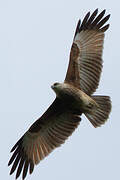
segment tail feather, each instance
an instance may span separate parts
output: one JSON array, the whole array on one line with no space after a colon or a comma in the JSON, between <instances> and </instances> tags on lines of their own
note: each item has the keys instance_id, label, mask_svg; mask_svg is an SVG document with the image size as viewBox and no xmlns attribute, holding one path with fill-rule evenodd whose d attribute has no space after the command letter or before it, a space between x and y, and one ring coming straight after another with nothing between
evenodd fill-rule
<instances>
[{"instance_id":1,"label":"tail feather","mask_svg":"<svg viewBox=\"0 0 120 180\"><path fill-rule=\"evenodd\" d=\"M109 116L111 109L111 101L109 96L92 96L92 99L97 103L99 107L93 112L89 113L85 113L86 118L87 117L94 127L98 127L105 123L109 117Z\"/></svg>"}]
</instances>

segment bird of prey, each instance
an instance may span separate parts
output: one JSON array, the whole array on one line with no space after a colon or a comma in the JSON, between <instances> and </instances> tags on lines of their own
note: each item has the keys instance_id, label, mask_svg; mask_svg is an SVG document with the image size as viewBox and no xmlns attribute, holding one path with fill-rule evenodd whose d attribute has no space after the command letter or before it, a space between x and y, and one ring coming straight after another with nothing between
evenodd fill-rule
<instances>
[{"instance_id":1,"label":"bird of prey","mask_svg":"<svg viewBox=\"0 0 120 180\"><path fill-rule=\"evenodd\" d=\"M27 172L32 173L35 165L36 165L57 147L64 143L65 141L73 132L78 126L81 120L80 116L84 114L92 124L94 127L98 127L105 123L109 116L111 109L111 101L109 96L105 96L91 95L94 93L98 86L102 69L102 55L105 31L109 28L109 24L104 24L109 20L110 15L105 16L105 9L99 15L97 8L91 15L90 12L87 13L82 22L79 19L77 26L74 37L72 46L71 48L69 64L67 72L65 79L63 83L54 83L51 87L54 91L56 93L56 97L54 101L43 115L36 121L32 125L28 130L19 140L14 146L11 151L13 153L8 165L12 165L10 173L11 175L16 169L16 180L22 172L22 179L25 179Z\"/></svg>"}]
</instances>

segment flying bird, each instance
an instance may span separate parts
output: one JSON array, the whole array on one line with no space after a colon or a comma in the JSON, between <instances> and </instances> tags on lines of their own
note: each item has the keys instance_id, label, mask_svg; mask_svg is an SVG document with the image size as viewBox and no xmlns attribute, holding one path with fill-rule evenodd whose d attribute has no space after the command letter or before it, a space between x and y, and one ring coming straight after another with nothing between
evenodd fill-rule
<instances>
[{"instance_id":1,"label":"flying bird","mask_svg":"<svg viewBox=\"0 0 120 180\"><path fill-rule=\"evenodd\" d=\"M73 132L78 126L81 120L81 115L84 114L92 124L94 127L98 127L105 123L109 116L111 109L111 101L109 96L92 95L98 87L103 64L102 57L104 38L105 31L109 28L109 24L105 25L111 15L105 16L105 9L99 15L97 8L91 15L90 12L87 13L82 22L79 19L77 26L74 37L70 53L69 64L67 72L65 79L63 83L54 83L51 87L54 91L56 93L56 97L54 101L43 115L37 120L36 120L28 130L19 140L14 146L11 151L13 153L8 165L12 165L10 173L11 175L16 169L16 180L22 173L22 179L25 179L27 172L32 173L35 165L36 165L57 147L64 143L65 141Z\"/></svg>"}]
</instances>

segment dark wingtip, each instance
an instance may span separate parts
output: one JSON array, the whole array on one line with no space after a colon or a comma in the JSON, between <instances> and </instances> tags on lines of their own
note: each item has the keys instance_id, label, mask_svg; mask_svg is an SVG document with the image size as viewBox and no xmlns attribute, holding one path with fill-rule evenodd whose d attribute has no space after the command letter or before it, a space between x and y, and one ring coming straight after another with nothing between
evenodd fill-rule
<instances>
[{"instance_id":1,"label":"dark wingtip","mask_svg":"<svg viewBox=\"0 0 120 180\"><path fill-rule=\"evenodd\" d=\"M96 8L94 12L98 13L98 8Z\"/></svg>"},{"instance_id":2,"label":"dark wingtip","mask_svg":"<svg viewBox=\"0 0 120 180\"><path fill-rule=\"evenodd\" d=\"M10 160L8 163L8 166L10 166L11 162L10 164Z\"/></svg>"},{"instance_id":3,"label":"dark wingtip","mask_svg":"<svg viewBox=\"0 0 120 180\"><path fill-rule=\"evenodd\" d=\"M80 26L81 22L81 20L79 18L77 26L76 31L79 31Z\"/></svg>"},{"instance_id":4,"label":"dark wingtip","mask_svg":"<svg viewBox=\"0 0 120 180\"><path fill-rule=\"evenodd\" d=\"M14 146L10 151L11 154L15 149L17 147Z\"/></svg>"},{"instance_id":5,"label":"dark wingtip","mask_svg":"<svg viewBox=\"0 0 120 180\"><path fill-rule=\"evenodd\" d=\"M11 168L10 175L13 174L14 170L12 169Z\"/></svg>"},{"instance_id":6,"label":"dark wingtip","mask_svg":"<svg viewBox=\"0 0 120 180\"><path fill-rule=\"evenodd\" d=\"M16 179L20 176L22 169L22 168L24 164L24 156L22 156L22 157L19 164L18 169L17 167Z\"/></svg>"},{"instance_id":7,"label":"dark wingtip","mask_svg":"<svg viewBox=\"0 0 120 180\"><path fill-rule=\"evenodd\" d=\"M90 10L85 16L82 22L81 26L79 30L80 31L86 28L86 25L90 15Z\"/></svg>"},{"instance_id":8,"label":"dark wingtip","mask_svg":"<svg viewBox=\"0 0 120 180\"><path fill-rule=\"evenodd\" d=\"M104 32L109 28L110 24L108 24L99 30L103 31L101 32Z\"/></svg>"},{"instance_id":9,"label":"dark wingtip","mask_svg":"<svg viewBox=\"0 0 120 180\"><path fill-rule=\"evenodd\" d=\"M26 160L24 165L22 177L23 180L25 179L27 174L29 165L29 161L27 160Z\"/></svg>"},{"instance_id":10,"label":"dark wingtip","mask_svg":"<svg viewBox=\"0 0 120 180\"><path fill-rule=\"evenodd\" d=\"M86 17L89 17L90 15L90 10L86 15Z\"/></svg>"},{"instance_id":11,"label":"dark wingtip","mask_svg":"<svg viewBox=\"0 0 120 180\"><path fill-rule=\"evenodd\" d=\"M18 153L18 148L13 154L10 159L8 163L8 166L12 164L12 163L16 157Z\"/></svg>"},{"instance_id":12,"label":"dark wingtip","mask_svg":"<svg viewBox=\"0 0 120 180\"><path fill-rule=\"evenodd\" d=\"M97 15L98 13L98 8L96 8L93 13L93 14Z\"/></svg>"},{"instance_id":13,"label":"dark wingtip","mask_svg":"<svg viewBox=\"0 0 120 180\"><path fill-rule=\"evenodd\" d=\"M13 146L10 152L12 152L16 149L18 145L22 143L22 141L23 137L21 137L17 143Z\"/></svg>"},{"instance_id":14,"label":"dark wingtip","mask_svg":"<svg viewBox=\"0 0 120 180\"><path fill-rule=\"evenodd\" d=\"M98 7L92 14L90 17L89 11L83 20L82 24L80 28L80 30L84 30L91 29L101 30L102 28L102 32L104 29L104 31L108 29L106 28L110 27L104 24L108 21L109 17L110 19L110 14L106 16L104 16L106 11L106 9L105 9L97 15L98 11ZM105 27L102 27L103 26Z\"/></svg>"},{"instance_id":15,"label":"dark wingtip","mask_svg":"<svg viewBox=\"0 0 120 180\"><path fill-rule=\"evenodd\" d=\"M88 19L90 15L90 10L86 15L83 21L87 22Z\"/></svg>"},{"instance_id":16,"label":"dark wingtip","mask_svg":"<svg viewBox=\"0 0 120 180\"><path fill-rule=\"evenodd\" d=\"M100 13L104 15L106 11L106 9L105 9Z\"/></svg>"},{"instance_id":17,"label":"dark wingtip","mask_svg":"<svg viewBox=\"0 0 120 180\"><path fill-rule=\"evenodd\" d=\"M80 26L81 22L81 20L79 18L77 25L74 37L75 37L77 33L79 33Z\"/></svg>"},{"instance_id":18,"label":"dark wingtip","mask_svg":"<svg viewBox=\"0 0 120 180\"><path fill-rule=\"evenodd\" d=\"M111 15L112 14L108 14L108 21L109 19Z\"/></svg>"},{"instance_id":19,"label":"dark wingtip","mask_svg":"<svg viewBox=\"0 0 120 180\"><path fill-rule=\"evenodd\" d=\"M30 161L30 165L29 172L31 175L34 169L34 165L32 161Z\"/></svg>"},{"instance_id":20,"label":"dark wingtip","mask_svg":"<svg viewBox=\"0 0 120 180\"><path fill-rule=\"evenodd\" d=\"M10 151L11 154L14 150L15 150L16 146L15 144Z\"/></svg>"}]
</instances>

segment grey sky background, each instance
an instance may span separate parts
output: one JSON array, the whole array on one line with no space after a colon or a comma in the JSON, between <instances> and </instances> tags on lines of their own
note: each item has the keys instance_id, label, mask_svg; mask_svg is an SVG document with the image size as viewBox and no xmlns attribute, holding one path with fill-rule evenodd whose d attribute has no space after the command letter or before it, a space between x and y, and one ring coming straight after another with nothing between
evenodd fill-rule
<instances>
[{"instance_id":1,"label":"grey sky background","mask_svg":"<svg viewBox=\"0 0 120 180\"><path fill-rule=\"evenodd\" d=\"M99 8L99 12L106 8L106 14L112 14L109 22L111 26L110 27L106 34L105 39L103 55L104 65L99 88L95 94L110 95L112 100L112 111L110 115L110 118L103 127L95 129L82 115L82 121L79 127L67 141L64 145L54 151L37 166L31 176L28 175L26 179L32 180L36 180L40 179L45 180L62 180L67 179L71 180L75 179L86 180L120 180L120 120L119 116L120 108L120 84L120 49L119 40L120 26L119 17L120 6L119 1L97 0L90 1L86 0L82 1L74 0L63 0L59 1L53 0L47 1L33 0L15 0L7 1L0 1L0 117L1 121L0 132L1 141L0 152L0 179L11 180L15 179L15 175L9 176L9 170L11 169L6 166L10 157L10 150L15 143L38 117L42 115L55 98L55 93L50 89L51 84L57 81L61 83L64 79L68 64L70 49L78 19L82 19L88 11L92 12L97 8Z\"/></svg>"}]
</instances>

